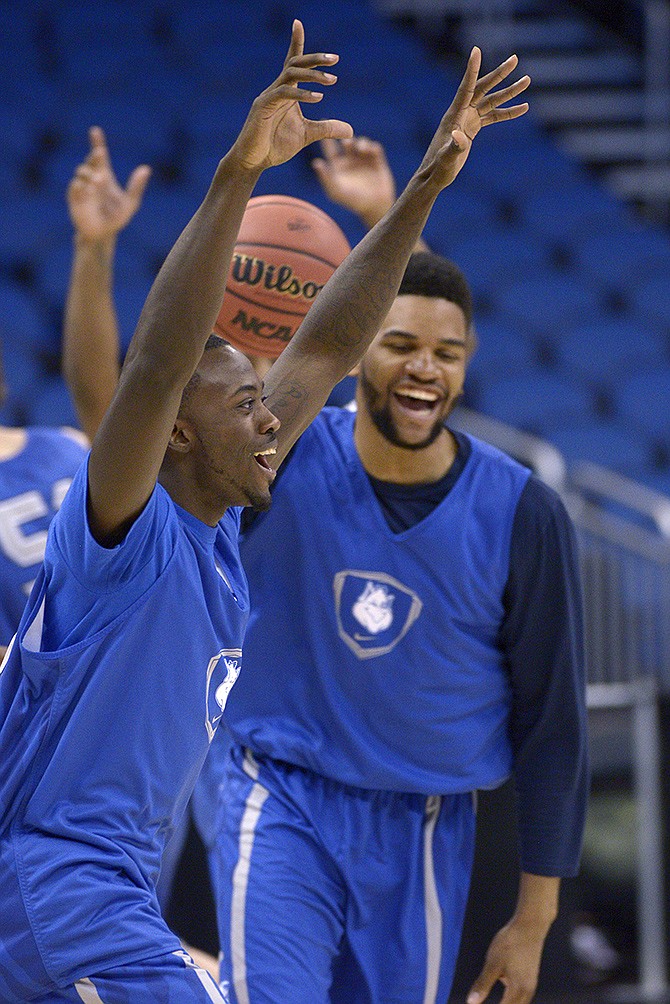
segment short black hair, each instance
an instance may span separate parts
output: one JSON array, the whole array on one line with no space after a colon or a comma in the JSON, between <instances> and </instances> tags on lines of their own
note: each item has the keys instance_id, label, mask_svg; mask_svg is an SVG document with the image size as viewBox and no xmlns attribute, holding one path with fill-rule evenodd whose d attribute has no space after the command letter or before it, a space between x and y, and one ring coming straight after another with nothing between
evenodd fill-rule
<instances>
[{"instance_id":1,"label":"short black hair","mask_svg":"<svg viewBox=\"0 0 670 1004\"><path fill-rule=\"evenodd\" d=\"M187 412L189 402L194 392L201 380L200 374L196 370L189 381L186 385L183 392L178 414L181 417L185 416ZM213 333L208 338L204 347L203 353L209 350L221 347L232 346L227 340Z\"/></svg>"},{"instance_id":2,"label":"short black hair","mask_svg":"<svg viewBox=\"0 0 670 1004\"><path fill-rule=\"evenodd\" d=\"M414 295L442 298L454 303L463 311L468 329L472 328L473 314L472 292L464 275L454 262L435 253L422 251L412 254L406 269L397 295Z\"/></svg>"}]
</instances>

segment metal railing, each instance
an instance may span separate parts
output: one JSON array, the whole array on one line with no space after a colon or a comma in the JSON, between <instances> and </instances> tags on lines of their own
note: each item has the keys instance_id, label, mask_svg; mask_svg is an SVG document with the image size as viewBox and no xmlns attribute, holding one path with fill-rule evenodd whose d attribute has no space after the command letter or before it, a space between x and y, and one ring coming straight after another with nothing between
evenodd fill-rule
<instances>
[{"instance_id":1,"label":"metal railing","mask_svg":"<svg viewBox=\"0 0 670 1004\"><path fill-rule=\"evenodd\" d=\"M668 999L661 769L658 694L670 695L670 500L595 464L584 464L568 472L560 454L550 444L474 412L460 408L453 425L495 445L531 468L561 493L576 529L580 550L585 607L585 629L588 682L587 701L591 715L614 710L627 710L632 738L633 791L637 810L637 857L638 983L628 998L622 988L620 1000L664 1001Z\"/></svg>"}]
</instances>

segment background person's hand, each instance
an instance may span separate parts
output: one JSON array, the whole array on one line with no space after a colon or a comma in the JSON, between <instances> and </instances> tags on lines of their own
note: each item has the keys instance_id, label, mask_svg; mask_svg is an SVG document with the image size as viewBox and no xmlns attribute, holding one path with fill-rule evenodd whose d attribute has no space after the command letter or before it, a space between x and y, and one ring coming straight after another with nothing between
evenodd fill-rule
<instances>
[{"instance_id":1,"label":"background person's hand","mask_svg":"<svg viewBox=\"0 0 670 1004\"><path fill-rule=\"evenodd\" d=\"M312 161L312 166L326 194L330 200L356 214L369 229L379 221L397 199L395 181L387 160L382 144L365 137L356 137L339 141L332 139L323 140L321 144L321 156Z\"/></svg>"},{"instance_id":2,"label":"background person's hand","mask_svg":"<svg viewBox=\"0 0 670 1004\"><path fill-rule=\"evenodd\" d=\"M67 201L71 219L77 235L87 241L99 241L114 237L125 227L138 210L152 170L148 165L140 165L133 171L125 188L120 185L112 169L104 133L100 127L94 126L89 129L90 151L85 161L77 168L74 176L67 189Z\"/></svg>"}]
</instances>

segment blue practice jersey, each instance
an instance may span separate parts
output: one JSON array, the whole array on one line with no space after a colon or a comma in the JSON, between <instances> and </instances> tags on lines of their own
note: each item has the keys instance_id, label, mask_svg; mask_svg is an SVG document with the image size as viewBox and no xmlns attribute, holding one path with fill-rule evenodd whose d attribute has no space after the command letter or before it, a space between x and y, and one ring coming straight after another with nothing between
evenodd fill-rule
<instances>
[{"instance_id":1,"label":"blue practice jersey","mask_svg":"<svg viewBox=\"0 0 670 1004\"><path fill-rule=\"evenodd\" d=\"M351 787L440 795L498 786L515 769L523 803L522 856L527 869L542 874L571 874L578 864L585 798L584 690L579 586L571 540L561 536L570 523L556 496L556 507L537 489L529 471L494 448L468 436L454 468L453 484L427 515L398 532L391 529L353 441L354 414L327 408L303 435L273 488L272 510L257 517L241 542L242 557L250 581L252 612L245 643L245 674L227 706L225 717L231 739L259 755L294 764ZM534 503L522 509L531 537L523 543L546 561L551 581L536 583L548 622L553 605L567 612L559 629L561 666L539 652L545 635L552 646L550 624L518 624L519 597L509 591L524 592L523 603L535 613L534 585L510 567L522 498ZM213 798L228 737L218 736L196 797L196 818L208 839L206 806ZM268 569L266 554L281 540L286 558ZM539 638L536 659L527 637ZM413 494L403 486L396 494Z\"/></svg>"},{"instance_id":2,"label":"blue practice jersey","mask_svg":"<svg viewBox=\"0 0 670 1004\"><path fill-rule=\"evenodd\" d=\"M180 947L160 916L154 888L164 844L189 797L241 665L241 645L248 612L248 592L238 550L239 510L229 510L217 527L209 527L175 505L160 484L121 544L109 550L98 545L89 531L86 516L87 467L83 465L50 529L45 559L0 678L0 845L12 848L26 914L46 970L55 982L68 983L79 977ZM3 893L16 876L0 876L0 913Z\"/></svg>"},{"instance_id":3,"label":"blue practice jersey","mask_svg":"<svg viewBox=\"0 0 670 1004\"><path fill-rule=\"evenodd\" d=\"M15 456L0 462L0 645L7 645L16 631L30 591L44 556L48 526L59 508L74 475L86 455L85 446L57 428L26 428L26 446Z\"/></svg>"}]
</instances>

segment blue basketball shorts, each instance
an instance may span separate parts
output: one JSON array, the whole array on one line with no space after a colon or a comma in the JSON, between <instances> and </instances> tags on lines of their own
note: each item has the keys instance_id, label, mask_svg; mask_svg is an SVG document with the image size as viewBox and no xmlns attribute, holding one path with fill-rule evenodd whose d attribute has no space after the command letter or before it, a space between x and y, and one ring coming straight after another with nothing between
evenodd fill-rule
<instances>
[{"instance_id":1,"label":"blue basketball shorts","mask_svg":"<svg viewBox=\"0 0 670 1004\"><path fill-rule=\"evenodd\" d=\"M218 818L218 837L210 859L221 938L221 984L235 1004L383 1004L430 1004L447 999L453 978L469 886L474 847L475 815L473 794L434 796L371 791L345 786L290 765L258 757L234 747L229 757Z\"/></svg>"},{"instance_id":2,"label":"blue basketball shorts","mask_svg":"<svg viewBox=\"0 0 670 1004\"><path fill-rule=\"evenodd\" d=\"M228 1004L227 999L211 976L197 965L185 951L166 952L158 946L156 956L107 968L64 987L55 982L47 973L26 912L13 868L13 850L9 842L0 839L0 1003L5 1004L59 1004L69 1002L92 1004L138 1004ZM72 931L72 942L76 945L77 931Z\"/></svg>"},{"instance_id":3,"label":"blue basketball shorts","mask_svg":"<svg viewBox=\"0 0 670 1004\"><path fill-rule=\"evenodd\" d=\"M16 1004L29 1001L35 1004L114 1004L185 1004L229 1004L227 996L223 994L210 974L196 965L186 952L177 951L172 953L109 969L97 975L77 980L73 985L63 988L53 988L28 997L21 995L0 997L4 1004Z\"/></svg>"}]
</instances>

